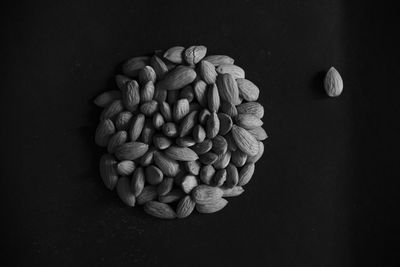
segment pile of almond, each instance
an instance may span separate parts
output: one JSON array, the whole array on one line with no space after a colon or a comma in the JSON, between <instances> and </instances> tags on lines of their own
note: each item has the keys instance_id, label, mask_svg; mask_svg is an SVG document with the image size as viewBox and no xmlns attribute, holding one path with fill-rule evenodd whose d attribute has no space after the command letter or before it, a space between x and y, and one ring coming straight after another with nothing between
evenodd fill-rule
<instances>
[{"instance_id":1,"label":"pile of almond","mask_svg":"<svg viewBox=\"0 0 400 267\"><path fill-rule=\"evenodd\" d=\"M229 202L224 198L238 196L244 192L243 186L249 182L255 170L255 164L264 152L263 140L268 138L263 126L264 107L257 101L259 94L259 88L245 77L245 71L235 64L231 57L223 55L206 55L207 50L206 46L193 46L186 48L177 46L164 51L156 51L153 56L134 57L125 62L122 67L122 75L116 75L117 90L106 91L93 100L96 105L103 108L95 135L96 144L108 150L100 159L100 174L106 187L113 191L115 187L119 197L127 206L143 205L146 212L153 216L167 219L188 217L195 209L201 213L212 213L223 209Z\"/></svg>"}]
</instances>

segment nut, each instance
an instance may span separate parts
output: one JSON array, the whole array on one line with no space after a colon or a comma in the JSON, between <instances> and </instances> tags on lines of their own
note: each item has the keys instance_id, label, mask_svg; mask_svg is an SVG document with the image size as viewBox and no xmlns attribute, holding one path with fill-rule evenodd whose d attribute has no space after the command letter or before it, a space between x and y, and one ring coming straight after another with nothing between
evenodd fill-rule
<instances>
[{"instance_id":1,"label":"nut","mask_svg":"<svg viewBox=\"0 0 400 267\"><path fill-rule=\"evenodd\" d=\"M340 95L342 93L343 89L343 81L340 74L339 73L334 67L331 67L327 73L324 80L324 87L327 94L331 97L336 97Z\"/></svg>"}]
</instances>

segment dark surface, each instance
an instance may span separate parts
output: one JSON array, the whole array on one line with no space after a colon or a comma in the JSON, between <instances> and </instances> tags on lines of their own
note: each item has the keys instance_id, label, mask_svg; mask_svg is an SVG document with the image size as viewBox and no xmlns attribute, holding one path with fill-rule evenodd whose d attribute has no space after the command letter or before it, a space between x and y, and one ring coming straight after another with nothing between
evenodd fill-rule
<instances>
[{"instance_id":1,"label":"dark surface","mask_svg":"<svg viewBox=\"0 0 400 267\"><path fill-rule=\"evenodd\" d=\"M2 195L2 257L9 265L28 266L364 266L398 266L399 238L396 219L399 183L395 174L398 169L399 100L394 93L398 90L399 54L395 37L398 33L397 12L393 6L351 1L278 1L222 1L216 2L163 1L159 3L148 1L83 1L16 2L2 9L2 84L0 94L2 157L0 168ZM224 210L212 215L195 214L185 220L163 221L149 217L139 208L131 209L124 206L114 193L104 187L98 173L98 161L102 151L92 141L100 110L90 102L98 93L115 87L113 77L123 59L178 45L205 44L211 54L229 54L246 70L247 77L259 86L262 92L260 99L266 110L265 127L269 135L264 156L257 164L255 176L242 196L232 200ZM325 97L321 84L323 73L331 66L336 66L344 80L344 91L341 97L333 99Z\"/></svg>"}]
</instances>

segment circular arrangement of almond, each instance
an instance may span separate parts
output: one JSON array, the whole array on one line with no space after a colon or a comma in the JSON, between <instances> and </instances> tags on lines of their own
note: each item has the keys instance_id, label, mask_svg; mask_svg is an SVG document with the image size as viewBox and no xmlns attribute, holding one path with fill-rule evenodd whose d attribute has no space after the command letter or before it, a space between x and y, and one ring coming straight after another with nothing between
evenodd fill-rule
<instances>
[{"instance_id":1,"label":"circular arrangement of almond","mask_svg":"<svg viewBox=\"0 0 400 267\"><path fill-rule=\"evenodd\" d=\"M259 94L259 88L245 77L245 71L234 63L234 59L225 55L206 55L207 50L206 46L193 46L186 48L177 46L164 51L156 51L153 56L134 57L125 62L122 67L122 74L115 77L118 90L105 91L94 99L96 105L103 108L95 135L96 144L108 150L100 159L100 174L106 187L111 190L115 189L120 198L127 206L143 205L146 213L159 218L170 219L188 217L195 209L201 213L212 213L223 209L228 203L226 198L240 195L244 192L243 188L251 179L255 170L255 164L264 152L263 140L268 138L263 126L264 107L257 101Z\"/></svg>"}]
</instances>

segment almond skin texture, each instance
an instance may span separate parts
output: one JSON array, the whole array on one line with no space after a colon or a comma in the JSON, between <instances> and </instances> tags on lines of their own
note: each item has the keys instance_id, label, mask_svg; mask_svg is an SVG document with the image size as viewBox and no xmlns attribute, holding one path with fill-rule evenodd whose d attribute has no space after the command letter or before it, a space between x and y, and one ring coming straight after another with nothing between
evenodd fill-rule
<instances>
[{"instance_id":1,"label":"almond skin texture","mask_svg":"<svg viewBox=\"0 0 400 267\"><path fill-rule=\"evenodd\" d=\"M130 184L130 180L126 177L122 177L120 178L119 178L116 189L118 195L124 204L125 204L130 207L134 207L136 202L136 200L135 196L131 190Z\"/></svg>"},{"instance_id":2,"label":"almond skin texture","mask_svg":"<svg viewBox=\"0 0 400 267\"><path fill-rule=\"evenodd\" d=\"M180 161L193 161L198 159L198 155L191 149L186 147L182 147L172 146L165 150L165 155L172 159L174 159Z\"/></svg>"},{"instance_id":3,"label":"almond skin texture","mask_svg":"<svg viewBox=\"0 0 400 267\"><path fill-rule=\"evenodd\" d=\"M235 197L240 195L245 191L243 187L241 186L235 186L231 188L224 187L220 188L223 190L223 197Z\"/></svg>"},{"instance_id":4,"label":"almond skin texture","mask_svg":"<svg viewBox=\"0 0 400 267\"><path fill-rule=\"evenodd\" d=\"M239 90L239 92L240 96L244 98L247 101L252 102L250 101L255 101L258 99L259 95L259 89L255 84L248 80L243 78L240 78L236 80Z\"/></svg>"},{"instance_id":5,"label":"almond skin texture","mask_svg":"<svg viewBox=\"0 0 400 267\"><path fill-rule=\"evenodd\" d=\"M200 185L198 186L192 190L192 198L196 203L197 204L209 204L221 198L223 194L223 191L219 188L206 185Z\"/></svg>"},{"instance_id":6,"label":"almond skin texture","mask_svg":"<svg viewBox=\"0 0 400 267\"><path fill-rule=\"evenodd\" d=\"M105 185L108 189L113 190L115 187L117 183L118 179L118 175L115 169L115 165L117 164L115 157L110 154L105 154L101 157L99 167L100 165L100 175Z\"/></svg>"},{"instance_id":7,"label":"almond skin texture","mask_svg":"<svg viewBox=\"0 0 400 267\"><path fill-rule=\"evenodd\" d=\"M184 53L184 58L186 62L190 65L194 65L204 58L207 52L207 48L204 46L192 46L188 48L187 48Z\"/></svg>"},{"instance_id":8,"label":"almond skin texture","mask_svg":"<svg viewBox=\"0 0 400 267\"><path fill-rule=\"evenodd\" d=\"M234 64L234 59L228 56L224 55L209 55L204 58L204 60L209 62L215 66L224 65Z\"/></svg>"},{"instance_id":9,"label":"almond skin texture","mask_svg":"<svg viewBox=\"0 0 400 267\"><path fill-rule=\"evenodd\" d=\"M235 77L228 73L224 73L226 74L220 74L217 79L217 85L219 93L221 100L231 103L234 105L238 105L242 102L241 101L239 97L239 90L237 86L237 84L234 78Z\"/></svg>"},{"instance_id":10,"label":"almond skin texture","mask_svg":"<svg viewBox=\"0 0 400 267\"><path fill-rule=\"evenodd\" d=\"M120 131L116 133L109 139L107 149L109 153L115 153L116 148L120 145L124 144L128 138L127 133L126 131Z\"/></svg>"},{"instance_id":11,"label":"almond skin texture","mask_svg":"<svg viewBox=\"0 0 400 267\"><path fill-rule=\"evenodd\" d=\"M176 213L178 218L185 218L189 216L193 211L195 207L196 203L193 201L189 195L186 196L180 200L179 204L178 202Z\"/></svg>"},{"instance_id":12,"label":"almond skin texture","mask_svg":"<svg viewBox=\"0 0 400 267\"><path fill-rule=\"evenodd\" d=\"M145 56L141 57L135 57L130 59L123 64L122 69L123 73L127 76L132 78L136 77L141 69L148 65L149 61L149 57Z\"/></svg>"},{"instance_id":13,"label":"almond skin texture","mask_svg":"<svg viewBox=\"0 0 400 267\"><path fill-rule=\"evenodd\" d=\"M138 83L134 80L130 80L132 81L127 82L123 88L121 89L122 95L122 100L125 108L131 112L136 110L140 102L139 87Z\"/></svg>"},{"instance_id":14,"label":"almond skin texture","mask_svg":"<svg viewBox=\"0 0 400 267\"><path fill-rule=\"evenodd\" d=\"M139 168L136 168L132 176L131 185L131 190L133 194L137 197L141 194L144 188L145 184L145 176L144 171L142 167L137 167Z\"/></svg>"},{"instance_id":15,"label":"almond skin texture","mask_svg":"<svg viewBox=\"0 0 400 267\"><path fill-rule=\"evenodd\" d=\"M114 133L115 132L115 128L113 123L110 119L106 119L106 120L101 121L98 126L95 133L95 143L99 146L103 147L107 146L109 140Z\"/></svg>"},{"instance_id":16,"label":"almond skin texture","mask_svg":"<svg viewBox=\"0 0 400 267\"><path fill-rule=\"evenodd\" d=\"M213 64L207 61L203 60L199 63L199 68L200 74L202 78L207 84L211 84L215 83L217 75L217 73Z\"/></svg>"},{"instance_id":17,"label":"almond skin texture","mask_svg":"<svg viewBox=\"0 0 400 267\"><path fill-rule=\"evenodd\" d=\"M199 104L203 107L207 107L207 85L203 80L199 80L195 82L193 89L195 97Z\"/></svg>"},{"instance_id":18,"label":"almond skin texture","mask_svg":"<svg viewBox=\"0 0 400 267\"><path fill-rule=\"evenodd\" d=\"M264 114L264 109L262 105L260 103L256 102L246 102L248 103L243 103L239 105L236 107L239 114L250 114L254 115L259 118L263 118Z\"/></svg>"},{"instance_id":19,"label":"almond skin texture","mask_svg":"<svg viewBox=\"0 0 400 267\"><path fill-rule=\"evenodd\" d=\"M180 89L193 82L195 79L197 75L195 71L192 68L184 66L179 66L167 74L164 79L160 81L157 85L157 88L168 90L175 90Z\"/></svg>"},{"instance_id":20,"label":"almond skin texture","mask_svg":"<svg viewBox=\"0 0 400 267\"><path fill-rule=\"evenodd\" d=\"M115 153L117 158L121 160L134 160L141 157L142 156L146 153L149 147L147 144L139 142L130 142L123 144L118 147L117 148Z\"/></svg>"},{"instance_id":21,"label":"almond skin texture","mask_svg":"<svg viewBox=\"0 0 400 267\"><path fill-rule=\"evenodd\" d=\"M213 85L209 86L207 94L207 100L209 111L213 112L217 112L219 110L220 106L220 98L217 86L215 84L211 84Z\"/></svg>"},{"instance_id":22,"label":"almond skin texture","mask_svg":"<svg viewBox=\"0 0 400 267\"><path fill-rule=\"evenodd\" d=\"M217 73L222 74L228 74L232 75L234 79L235 79L245 78L245 73L243 69L238 66L230 64L222 64L224 65L219 65L216 69Z\"/></svg>"},{"instance_id":23,"label":"almond skin texture","mask_svg":"<svg viewBox=\"0 0 400 267\"><path fill-rule=\"evenodd\" d=\"M113 101L121 98L121 92L117 90L110 90L112 91L107 91L99 95L94 99L94 103L98 106L103 108L107 106L113 102Z\"/></svg>"},{"instance_id":24,"label":"almond skin texture","mask_svg":"<svg viewBox=\"0 0 400 267\"><path fill-rule=\"evenodd\" d=\"M256 116L251 114L239 114L235 117L235 121L236 125L248 130L263 126L263 122Z\"/></svg>"},{"instance_id":25,"label":"almond skin texture","mask_svg":"<svg viewBox=\"0 0 400 267\"><path fill-rule=\"evenodd\" d=\"M148 185L144 187L140 194L140 195L137 196L136 200L139 205L142 205L157 198L157 189L156 187L151 185Z\"/></svg>"},{"instance_id":26,"label":"almond skin texture","mask_svg":"<svg viewBox=\"0 0 400 267\"><path fill-rule=\"evenodd\" d=\"M257 155L259 149L258 142L254 136L245 129L241 127L234 125L233 125L232 129L232 133L234 141L238 148L249 156L253 156Z\"/></svg>"},{"instance_id":27,"label":"almond skin texture","mask_svg":"<svg viewBox=\"0 0 400 267\"><path fill-rule=\"evenodd\" d=\"M119 113L123 111L124 107L122 101L123 100L117 99L110 103L102 112L100 116L100 120L110 119L114 119Z\"/></svg>"},{"instance_id":28,"label":"almond skin texture","mask_svg":"<svg viewBox=\"0 0 400 267\"><path fill-rule=\"evenodd\" d=\"M167 204L155 201L149 201L144 205L144 209L146 213L155 217L163 219L173 219L177 217L177 216L174 210Z\"/></svg>"},{"instance_id":29,"label":"almond skin texture","mask_svg":"<svg viewBox=\"0 0 400 267\"><path fill-rule=\"evenodd\" d=\"M243 186L247 184L251 179L253 175L255 170L255 166L254 163L248 163L242 167L239 173L239 179L238 184L239 186Z\"/></svg>"},{"instance_id":30,"label":"almond skin texture","mask_svg":"<svg viewBox=\"0 0 400 267\"><path fill-rule=\"evenodd\" d=\"M209 203L203 204L196 204L196 210L200 213L214 213L223 209L228 203L228 202L226 199L220 198Z\"/></svg>"},{"instance_id":31,"label":"almond skin texture","mask_svg":"<svg viewBox=\"0 0 400 267\"><path fill-rule=\"evenodd\" d=\"M168 176L173 177L177 175L180 169L179 167L179 163L177 161L166 156L161 152L156 151L154 154L154 161L156 165L164 174Z\"/></svg>"},{"instance_id":32,"label":"almond skin texture","mask_svg":"<svg viewBox=\"0 0 400 267\"><path fill-rule=\"evenodd\" d=\"M184 47L180 46L174 46L176 47L172 47L166 51L163 55L163 57L173 63L180 64L183 62L183 53L185 49Z\"/></svg>"},{"instance_id":33,"label":"almond skin texture","mask_svg":"<svg viewBox=\"0 0 400 267\"><path fill-rule=\"evenodd\" d=\"M331 97L336 97L340 95L342 93L343 89L343 81L340 74L339 73L334 67L331 67L327 73L324 80L324 87L327 94Z\"/></svg>"},{"instance_id":34,"label":"almond skin texture","mask_svg":"<svg viewBox=\"0 0 400 267\"><path fill-rule=\"evenodd\" d=\"M143 114L139 114L134 117L133 116L132 122L129 133L129 137L131 141L135 141L138 139L142 132L145 122L145 117Z\"/></svg>"},{"instance_id":35,"label":"almond skin texture","mask_svg":"<svg viewBox=\"0 0 400 267\"><path fill-rule=\"evenodd\" d=\"M264 129L261 127L258 127L248 130L257 140L262 141L268 138L268 136Z\"/></svg>"},{"instance_id":36,"label":"almond skin texture","mask_svg":"<svg viewBox=\"0 0 400 267\"><path fill-rule=\"evenodd\" d=\"M164 75L168 72L168 68L167 66L158 56L154 55L150 60L150 64L151 66L154 70L156 74L157 79L163 79Z\"/></svg>"}]
</instances>

